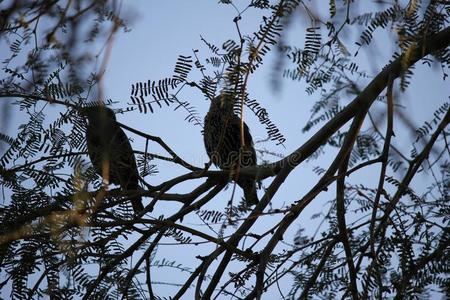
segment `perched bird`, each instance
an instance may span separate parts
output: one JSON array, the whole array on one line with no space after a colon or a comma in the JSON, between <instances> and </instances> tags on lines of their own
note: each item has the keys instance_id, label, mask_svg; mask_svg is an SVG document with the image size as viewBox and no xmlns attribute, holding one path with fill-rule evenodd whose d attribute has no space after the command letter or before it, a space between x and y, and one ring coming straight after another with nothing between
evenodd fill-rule
<instances>
[{"instance_id":1,"label":"perched bird","mask_svg":"<svg viewBox=\"0 0 450 300\"><path fill-rule=\"evenodd\" d=\"M248 127L244 122L244 143L241 150L241 120L233 111L233 100L232 96L222 94L211 101L210 108L204 120L204 142L206 151L212 162L222 170L237 170L244 167L255 166L257 162L256 155L251 135ZM256 191L256 184L255 180L246 178L239 178L239 174L237 174L237 184L243 189L245 199L248 205L256 204L259 202Z\"/></svg>"},{"instance_id":2,"label":"perched bird","mask_svg":"<svg viewBox=\"0 0 450 300\"><path fill-rule=\"evenodd\" d=\"M110 183L120 185L124 191L134 191L139 190L139 176L135 159L131 145L126 135L117 122L113 111L103 105L96 105L82 108L81 112L88 120L86 135L88 154L96 172ZM143 210L142 198L139 196L131 198L131 201L135 214Z\"/></svg>"}]
</instances>

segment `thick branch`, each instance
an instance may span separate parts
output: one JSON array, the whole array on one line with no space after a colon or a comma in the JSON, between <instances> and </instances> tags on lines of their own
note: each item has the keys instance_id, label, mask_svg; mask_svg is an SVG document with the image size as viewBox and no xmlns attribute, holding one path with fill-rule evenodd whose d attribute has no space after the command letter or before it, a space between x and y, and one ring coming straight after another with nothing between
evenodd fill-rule
<instances>
[{"instance_id":1,"label":"thick branch","mask_svg":"<svg viewBox=\"0 0 450 300\"><path fill-rule=\"evenodd\" d=\"M413 48L408 54L408 61L405 62L404 55L401 56L386 67L372 81L347 107L331 120L304 144L295 151L285 158L277 162L271 164L262 169L261 167L253 168L245 168L240 171L240 175L244 174L256 176L258 173L258 178L265 178L277 173L277 175L264 196L252 212L249 217L240 227L237 232L227 241L234 244L238 242L242 236L255 222L254 218L264 209L278 189L292 170L308 157L335 132L356 115L358 115L353 125L360 127L367 111L376 98L386 86L389 78L395 78L400 75L404 67L409 67L422 58L432 52L446 47L450 42L450 28L448 28L431 37L424 42ZM262 266L259 271L257 278L257 285L262 282L265 266L268 257L282 237L285 231L301 212L315 197L319 193L333 181L328 179L336 172L340 162L336 160L330 167L328 174L300 201L282 221L277 231L273 236L264 250L261 259ZM213 290L217 284L221 274L224 270L220 269L215 272L219 272L210 283L208 290ZM262 293L261 289L257 293L257 298ZM340 159L346 156L338 155ZM204 299L208 298L204 294Z\"/></svg>"}]
</instances>

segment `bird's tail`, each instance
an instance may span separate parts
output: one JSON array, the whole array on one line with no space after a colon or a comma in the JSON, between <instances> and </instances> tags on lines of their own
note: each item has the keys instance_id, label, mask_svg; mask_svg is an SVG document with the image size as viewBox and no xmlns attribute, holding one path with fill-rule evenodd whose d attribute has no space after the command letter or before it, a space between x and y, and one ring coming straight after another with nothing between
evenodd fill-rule
<instances>
[{"instance_id":1,"label":"bird's tail","mask_svg":"<svg viewBox=\"0 0 450 300\"><path fill-rule=\"evenodd\" d=\"M247 205L251 206L252 205L256 205L260 202L259 201L256 190L256 182L253 180L238 180L238 185L243 189L244 193L244 197L246 201Z\"/></svg>"},{"instance_id":2,"label":"bird's tail","mask_svg":"<svg viewBox=\"0 0 450 300\"><path fill-rule=\"evenodd\" d=\"M141 196L131 197L130 199L133 209L135 213L136 214L140 213L144 208L142 201L142 197ZM140 189L137 178L136 180L131 180L131 178L126 187L127 192L128 191L136 191L140 190Z\"/></svg>"}]
</instances>

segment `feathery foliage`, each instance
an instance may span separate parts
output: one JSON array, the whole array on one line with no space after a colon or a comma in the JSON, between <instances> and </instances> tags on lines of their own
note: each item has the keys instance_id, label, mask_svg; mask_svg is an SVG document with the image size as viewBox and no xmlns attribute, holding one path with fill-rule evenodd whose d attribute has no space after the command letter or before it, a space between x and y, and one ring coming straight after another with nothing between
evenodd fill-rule
<instances>
[{"instance_id":1,"label":"feathery foliage","mask_svg":"<svg viewBox=\"0 0 450 300\"><path fill-rule=\"evenodd\" d=\"M200 36L201 48L177 56L169 75L132 82L129 99L122 102L105 98L103 79L117 32L127 33L131 28L116 1L7 1L0 4L0 40L4 49L1 55L0 101L7 102L0 125L12 122L5 117L12 115L18 123L13 129L0 131L0 283L1 297L16 299L44 298L59 299L212 299L216 298L257 299L276 293L282 299L389 299L449 297L450 247L449 219L450 169L449 137L450 105L446 97L424 121L408 115L418 96L405 94L416 86L419 71L440 74L445 87L450 65L450 3L440 0L421 0L385 2L360 0L350 1L249 0L244 2L220 0L220 8L237 12L231 24L236 34L223 40ZM183 118L202 134L204 104L194 99L212 100L223 93L231 98L234 113L253 130L265 130L266 138L254 144L258 155L269 154L278 160L230 171L211 170L208 161L192 164L183 158L194 145L168 145L165 137L153 136L151 128L144 132L119 123L133 145L139 176L140 189L125 191L99 176L88 156L86 141L87 122L82 109L96 104L115 108L116 117L135 115L170 114L161 108L183 111ZM274 84L290 80L298 89L291 102L300 102L310 116L302 121L286 102L269 102L272 95L255 97L254 77L271 67ZM251 208L235 196L237 189L231 181L241 176L262 182L259 204ZM286 136L278 116L270 109L279 105L298 134ZM129 199L143 196L145 209L134 214ZM312 188L306 184L307 166L311 165L311 177L318 175ZM259 24L247 25L250 12L261 17ZM377 50L388 52L385 66L379 64ZM318 204L311 215L304 210L314 202ZM302 35L302 42L289 37L292 32ZM137 141L145 143L145 148L136 150ZM308 138L302 145L298 135ZM148 61L159 59L151 53ZM157 124L172 129L173 124ZM125 90L131 87L123 80ZM290 154L277 153L289 149Z\"/></svg>"}]
</instances>

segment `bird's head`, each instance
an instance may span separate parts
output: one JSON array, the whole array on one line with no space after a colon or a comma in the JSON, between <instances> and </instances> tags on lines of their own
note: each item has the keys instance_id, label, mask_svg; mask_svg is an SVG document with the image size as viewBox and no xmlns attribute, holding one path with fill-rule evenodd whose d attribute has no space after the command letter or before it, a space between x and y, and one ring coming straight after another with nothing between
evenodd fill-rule
<instances>
[{"instance_id":1,"label":"bird's head","mask_svg":"<svg viewBox=\"0 0 450 300\"><path fill-rule=\"evenodd\" d=\"M116 120L114 111L102 104L100 105L95 104L97 105L91 105L84 107L80 109L81 114L87 118L89 123L92 124L100 124L101 122L114 121Z\"/></svg>"},{"instance_id":2,"label":"bird's head","mask_svg":"<svg viewBox=\"0 0 450 300\"><path fill-rule=\"evenodd\" d=\"M223 94L220 95L211 100L211 103L210 110L217 111L219 111L224 114L227 113L233 114L233 108L235 100L231 95Z\"/></svg>"}]
</instances>

